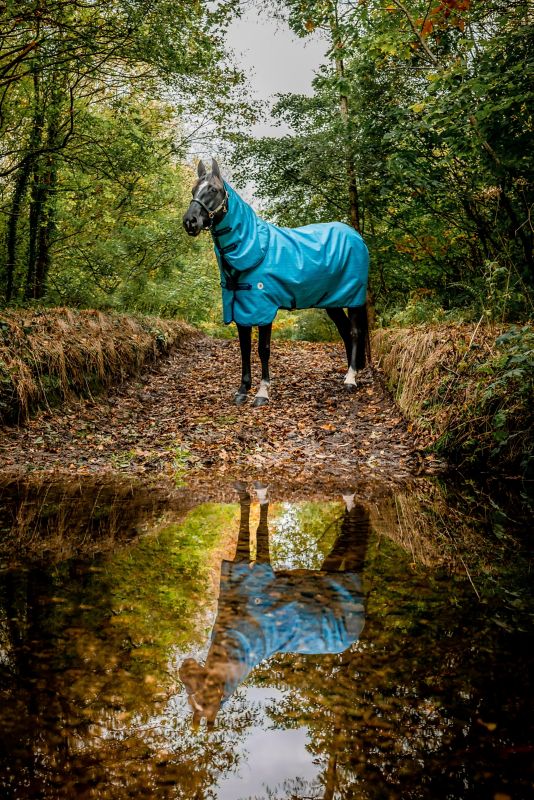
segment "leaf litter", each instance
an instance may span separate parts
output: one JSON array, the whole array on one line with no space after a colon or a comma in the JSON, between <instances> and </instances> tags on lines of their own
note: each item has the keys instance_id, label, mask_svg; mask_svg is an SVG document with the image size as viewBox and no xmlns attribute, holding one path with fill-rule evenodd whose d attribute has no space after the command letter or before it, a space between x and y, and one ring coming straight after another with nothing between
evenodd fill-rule
<instances>
[{"instance_id":1,"label":"leaf litter","mask_svg":"<svg viewBox=\"0 0 534 800\"><path fill-rule=\"evenodd\" d=\"M253 362L254 381L248 402L238 409L232 401L241 373L238 341L195 337L183 338L171 355L140 375L95 399L76 400L55 411L44 411L21 427L0 430L0 469L12 472L45 471L79 475L118 472L137 477L170 478L190 486L219 480L227 483L234 479L266 479L281 486L288 484L313 491L368 481L399 485L421 470L422 458L402 416L375 371L368 368L360 375L358 392L349 394L343 384L344 352L339 344L274 341L271 360L272 384L270 405L253 408L254 387L259 384L259 361Z\"/></svg>"}]
</instances>

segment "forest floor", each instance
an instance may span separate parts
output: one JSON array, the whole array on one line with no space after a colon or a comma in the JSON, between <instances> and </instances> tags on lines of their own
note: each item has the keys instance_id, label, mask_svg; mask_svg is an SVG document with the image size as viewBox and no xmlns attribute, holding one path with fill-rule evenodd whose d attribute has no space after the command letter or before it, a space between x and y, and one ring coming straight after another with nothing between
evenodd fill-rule
<instances>
[{"instance_id":1,"label":"forest floor","mask_svg":"<svg viewBox=\"0 0 534 800\"><path fill-rule=\"evenodd\" d=\"M342 486L363 484L400 485L415 474L440 468L430 457L419 454L413 435L376 374L369 369L362 373L357 393L349 394L343 385L344 353L340 344L274 341L272 351L272 397L270 405L257 409L252 406L254 386L248 403L238 409L232 402L240 372L239 348L236 340L218 340L197 336L186 336L171 354L138 376L96 398L69 402L59 410L42 412L23 426L0 429L0 470L11 473L66 473L77 476L119 473L142 479L170 478L178 485L196 486L240 480L262 480L281 487L322 493ZM259 363L253 364L259 381Z\"/></svg>"}]
</instances>

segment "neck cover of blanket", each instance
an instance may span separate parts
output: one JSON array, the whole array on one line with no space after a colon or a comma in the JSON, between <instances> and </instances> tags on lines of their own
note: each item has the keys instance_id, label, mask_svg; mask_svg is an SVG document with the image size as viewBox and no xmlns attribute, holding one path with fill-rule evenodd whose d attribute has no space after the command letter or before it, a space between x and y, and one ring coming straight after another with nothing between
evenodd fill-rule
<instances>
[{"instance_id":1,"label":"neck cover of blanket","mask_svg":"<svg viewBox=\"0 0 534 800\"><path fill-rule=\"evenodd\" d=\"M220 268L224 316L224 323L234 322L246 326L267 325L273 321L279 309L350 307L360 306L365 303L369 260L368 251L360 235L349 226L338 222L308 225L300 228L280 228L262 220L231 186L225 183L228 194L228 210L221 222L211 230L217 259Z\"/></svg>"}]
</instances>

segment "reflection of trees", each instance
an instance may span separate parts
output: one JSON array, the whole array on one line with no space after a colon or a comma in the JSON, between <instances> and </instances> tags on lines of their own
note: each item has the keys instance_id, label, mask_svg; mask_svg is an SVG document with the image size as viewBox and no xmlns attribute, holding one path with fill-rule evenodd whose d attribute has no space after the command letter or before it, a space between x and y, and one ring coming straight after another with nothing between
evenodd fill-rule
<instances>
[{"instance_id":1,"label":"reflection of trees","mask_svg":"<svg viewBox=\"0 0 534 800\"><path fill-rule=\"evenodd\" d=\"M306 726L310 733L309 751L323 765L321 793L309 796L325 798L446 798L465 800L505 792L508 784L526 788L532 778L532 765L526 767L527 752L520 749L531 740L534 724L525 699L532 696L533 678L524 654L515 653L505 629L494 624L493 613L502 613L502 600L479 575L479 586L485 604L478 603L468 576L414 569L410 556L392 541L375 537L365 574L369 596L364 633L348 654L337 656L277 656L256 671L254 681L284 690L284 700L268 707L268 715L279 728ZM506 752L519 737L521 743L514 760Z\"/></svg>"},{"instance_id":2,"label":"reflection of trees","mask_svg":"<svg viewBox=\"0 0 534 800\"><path fill-rule=\"evenodd\" d=\"M191 513L182 525L173 526L111 556L89 562L73 559L60 565L7 572L0 586L0 792L13 792L16 797L127 797L148 792L148 796L191 798L209 797L216 773L234 766L237 740L253 718L253 711L236 703L232 727L227 726L209 740L191 734L184 710L172 699L179 690L168 667L173 650L198 641L199 597L205 597L213 551L235 514L234 507L203 506Z\"/></svg>"},{"instance_id":3,"label":"reflection of trees","mask_svg":"<svg viewBox=\"0 0 534 800\"><path fill-rule=\"evenodd\" d=\"M183 508L183 501L175 494L172 498L168 487L154 486L120 477L109 480L87 475L69 480L44 480L35 475L22 478L0 478L0 528L2 535L0 542L0 555L10 562L20 563L21 558L56 560L63 561L68 558L108 551L131 540L148 526L154 523L164 510L178 512Z\"/></svg>"},{"instance_id":4,"label":"reflection of trees","mask_svg":"<svg viewBox=\"0 0 534 800\"><path fill-rule=\"evenodd\" d=\"M525 594L528 566L516 540L495 538L486 513L478 524L474 505L469 507L470 520L461 524L461 505L453 506L454 517L446 518L442 501L418 508L404 497L401 529L412 537L403 541L396 529L372 537L364 575L366 625L360 641L345 655L305 656L278 655L256 668L251 683L279 688L284 696L266 710L274 727L308 727L310 755L322 766L321 783L290 782L271 791L272 800L299 797L348 799L476 800L501 794L521 799L531 793L534 719L528 700L534 693L530 633L515 634L519 615L524 632L532 630ZM53 567L6 572L0 590L0 795L24 800L80 797L103 800L144 797L202 800L217 796L217 777L238 768L244 738L250 726L259 724L257 713L238 691L218 718L214 732L191 731L185 699L169 667L204 638L205 608L215 601L206 591L222 537L235 528L237 507L204 506L188 516L185 522L110 555L90 561L72 560ZM341 507L328 504L321 524L321 507L282 508L283 526L273 532L273 560L293 562L300 553L303 567L317 566L307 561L305 526L318 543L312 557L322 560L337 536ZM413 564L417 530L425 535L425 566ZM463 547L463 525L472 532L464 540L477 543L476 560ZM439 542L452 542L451 532L456 535L446 558L440 558ZM482 532L490 545L482 558ZM462 560L482 600L477 599Z\"/></svg>"}]
</instances>

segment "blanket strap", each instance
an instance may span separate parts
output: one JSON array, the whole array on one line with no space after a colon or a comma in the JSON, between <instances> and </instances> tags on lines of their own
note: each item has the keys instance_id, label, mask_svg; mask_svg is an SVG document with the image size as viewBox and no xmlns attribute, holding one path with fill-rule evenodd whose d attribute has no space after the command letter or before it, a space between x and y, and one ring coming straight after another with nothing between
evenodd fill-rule
<instances>
[{"instance_id":1,"label":"blanket strap","mask_svg":"<svg viewBox=\"0 0 534 800\"><path fill-rule=\"evenodd\" d=\"M225 254L233 251L237 249L239 243L235 242L226 246L217 248L221 254Z\"/></svg>"},{"instance_id":2,"label":"blanket strap","mask_svg":"<svg viewBox=\"0 0 534 800\"><path fill-rule=\"evenodd\" d=\"M224 277L224 283L220 282L222 287L232 292L231 307L231 311L232 319L235 319L234 309L237 296L237 291L242 290L252 290L252 283L239 283L239 271L232 268L224 258L224 251L222 248L219 252L220 254L222 270Z\"/></svg>"}]
</instances>

